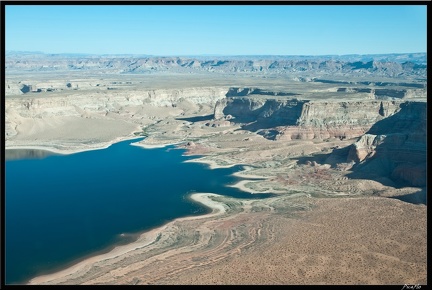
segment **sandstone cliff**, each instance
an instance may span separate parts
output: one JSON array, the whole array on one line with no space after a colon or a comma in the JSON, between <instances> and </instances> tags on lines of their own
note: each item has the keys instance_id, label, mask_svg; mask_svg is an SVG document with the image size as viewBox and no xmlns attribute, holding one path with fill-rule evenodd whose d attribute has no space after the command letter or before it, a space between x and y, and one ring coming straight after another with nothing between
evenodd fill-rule
<instances>
[{"instance_id":1,"label":"sandstone cliff","mask_svg":"<svg viewBox=\"0 0 432 290\"><path fill-rule=\"evenodd\" d=\"M375 178L381 176L387 177L401 185L426 186L427 182L426 173L426 165L427 147L426 142L427 132L426 128L427 114L427 103L423 102L406 102L400 104L399 110L394 114L374 124L367 133L351 146L347 157L347 161L353 161L357 163L353 168L354 172L349 176L361 178Z\"/></svg>"},{"instance_id":2,"label":"sandstone cliff","mask_svg":"<svg viewBox=\"0 0 432 290\"><path fill-rule=\"evenodd\" d=\"M363 135L378 121L395 113L399 108L400 101L385 101L369 100L352 102L348 101L335 101L331 102L290 99L267 99L244 97L232 97L219 100L216 104L214 113L215 119L221 119L229 115L233 122L243 123L243 129L260 132L265 136L274 139L288 140L297 139L323 139L334 138L349 139ZM273 129L273 133L266 132L262 129Z\"/></svg>"},{"instance_id":3,"label":"sandstone cliff","mask_svg":"<svg viewBox=\"0 0 432 290\"><path fill-rule=\"evenodd\" d=\"M45 127L53 128L57 126L61 131L61 120L80 119L120 120L135 124L143 125L160 120L165 117L171 115L175 116L183 114L186 110L191 112L200 111L203 106L213 107L217 101L225 96L227 87L202 87L200 88L143 90L139 91L123 90L113 93L95 91L90 93L84 93L76 92L64 95L58 95L54 97L48 96L43 97L36 95L22 97L6 98L5 103L5 131L6 143L20 131L26 134L26 126L34 129L37 124L45 121L49 123ZM48 118L55 118L55 121Z\"/></svg>"},{"instance_id":4,"label":"sandstone cliff","mask_svg":"<svg viewBox=\"0 0 432 290\"><path fill-rule=\"evenodd\" d=\"M256 132L271 140L310 140L314 139L325 140L333 138L346 139L353 139L353 144L348 148L335 150L333 156L328 156L328 162L334 165L339 162L350 164L346 169L353 169L351 177L375 179L388 178L400 185L419 186L426 186L426 157L427 153L426 136L427 103L397 100L331 101L314 101L293 99L257 98L247 96L225 98L218 101L215 106L214 117L219 120L228 119L233 122L242 124L242 129Z\"/></svg>"}]
</instances>

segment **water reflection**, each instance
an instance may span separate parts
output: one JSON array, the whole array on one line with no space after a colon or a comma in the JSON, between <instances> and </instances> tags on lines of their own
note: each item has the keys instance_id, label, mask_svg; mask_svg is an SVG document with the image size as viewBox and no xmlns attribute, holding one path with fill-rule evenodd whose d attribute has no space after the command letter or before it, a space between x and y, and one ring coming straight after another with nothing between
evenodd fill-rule
<instances>
[{"instance_id":1,"label":"water reflection","mask_svg":"<svg viewBox=\"0 0 432 290\"><path fill-rule=\"evenodd\" d=\"M50 151L37 149L6 149L5 152L5 160L9 160L30 159L42 159L46 157L56 155L61 155Z\"/></svg>"}]
</instances>

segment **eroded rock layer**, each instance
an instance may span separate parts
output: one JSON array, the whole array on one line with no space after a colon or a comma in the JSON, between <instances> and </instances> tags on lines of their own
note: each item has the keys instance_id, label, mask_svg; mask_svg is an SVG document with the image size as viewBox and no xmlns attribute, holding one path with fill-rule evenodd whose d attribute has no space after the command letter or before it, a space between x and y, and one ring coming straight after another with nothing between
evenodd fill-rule
<instances>
[{"instance_id":1,"label":"eroded rock layer","mask_svg":"<svg viewBox=\"0 0 432 290\"><path fill-rule=\"evenodd\" d=\"M394 114L374 124L370 129L367 134L363 136L355 143L351 146L347 161L353 161L358 162L353 176L367 176L372 177L376 176L375 172L381 172L381 175L386 176L396 181L414 186L426 186L426 166L427 146L426 142L427 136L426 126L427 116L427 104L423 102L407 102L400 104L399 110Z\"/></svg>"},{"instance_id":2,"label":"eroded rock layer","mask_svg":"<svg viewBox=\"0 0 432 290\"><path fill-rule=\"evenodd\" d=\"M226 118L228 116L233 122L244 123L243 128L253 131L272 128L277 131L276 135L272 137L284 140L303 139L321 139L334 138L349 139L360 136L367 132L375 123L391 115L395 114L400 108L401 101L379 101L375 100L355 101L334 101L330 102L289 99L255 99L243 97L221 99L216 103L214 115L216 119Z\"/></svg>"}]
</instances>

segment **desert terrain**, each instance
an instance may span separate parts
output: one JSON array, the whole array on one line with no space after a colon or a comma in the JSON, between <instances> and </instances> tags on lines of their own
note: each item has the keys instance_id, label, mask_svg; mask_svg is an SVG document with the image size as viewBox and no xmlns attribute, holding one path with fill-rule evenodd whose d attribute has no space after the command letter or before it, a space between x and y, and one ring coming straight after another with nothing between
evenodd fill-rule
<instances>
[{"instance_id":1,"label":"desert terrain","mask_svg":"<svg viewBox=\"0 0 432 290\"><path fill-rule=\"evenodd\" d=\"M261 178L256 180L242 180L234 186L251 193L276 193L273 197L258 200L229 198L217 193L197 193L190 197L214 210L210 215L177 219L159 228L141 234L134 243L117 247L110 252L92 257L62 271L32 279L28 284L282 284L291 285L320 284L427 284L426 171L426 152L427 88L426 54L408 54L332 57L230 57L208 58L116 57L10 54L6 56L5 149L43 149L62 154L104 148L118 141L146 135L146 139L134 144L145 148L172 144L187 149L186 154L198 156L190 162L205 162L212 168L245 165L238 176Z\"/></svg>"}]
</instances>

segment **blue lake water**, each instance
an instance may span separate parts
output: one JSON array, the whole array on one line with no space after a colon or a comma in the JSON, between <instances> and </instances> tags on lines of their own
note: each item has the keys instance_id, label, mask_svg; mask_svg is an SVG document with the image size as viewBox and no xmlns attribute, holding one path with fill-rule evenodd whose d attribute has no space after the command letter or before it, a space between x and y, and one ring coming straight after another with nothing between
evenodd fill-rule
<instances>
[{"instance_id":1,"label":"blue lake water","mask_svg":"<svg viewBox=\"0 0 432 290\"><path fill-rule=\"evenodd\" d=\"M196 157L183 156L184 150L169 146L164 148L148 149L129 145L138 140L128 140L114 144L106 149L89 151L67 155L51 155L33 151L30 156L14 153L12 158L5 161L5 284L17 284L24 283L36 276L53 272L70 265L85 257L100 252L106 252L115 245L127 243L136 239L138 233L151 229L179 217L206 214L209 209L188 199L191 192L212 192L239 198L263 198L271 195L265 194L251 194L226 186L239 181L231 174L241 170L242 166L210 170L206 164L183 162Z\"/></svg>"}]
</instances>

